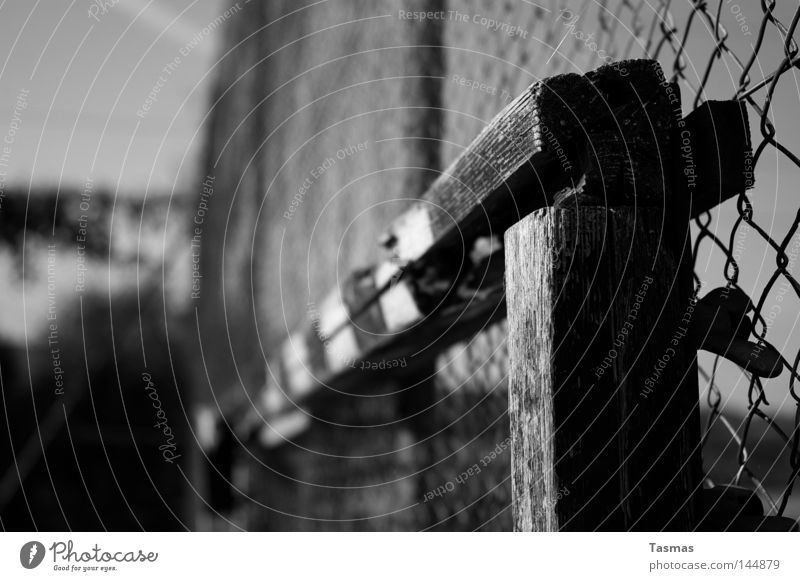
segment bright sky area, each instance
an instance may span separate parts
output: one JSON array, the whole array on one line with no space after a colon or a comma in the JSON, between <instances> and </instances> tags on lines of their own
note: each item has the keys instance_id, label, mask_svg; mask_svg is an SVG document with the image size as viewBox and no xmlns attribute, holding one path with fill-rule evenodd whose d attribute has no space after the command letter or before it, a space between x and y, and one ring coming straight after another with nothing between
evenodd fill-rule
<instances>
[{"instance_id":1,"label":"bright sky area","mask_svg":"<svg viewBox=\"0 0 800 581\"><path fill-rule=\"evenodd\" d=\"M197 156L204 135L198 129L207 109L216 50L224 25L207 27L225 12L221 0L57 0L1 0L0 5L0 135L14 128L5 177L6 186L73 185L80 187L91 177L96 187L119 188L119 194L143 195L145 188L159 191L188 188L195 176ZM156 101L147 102L155 88Z\"/></svg>"}]
</instances>

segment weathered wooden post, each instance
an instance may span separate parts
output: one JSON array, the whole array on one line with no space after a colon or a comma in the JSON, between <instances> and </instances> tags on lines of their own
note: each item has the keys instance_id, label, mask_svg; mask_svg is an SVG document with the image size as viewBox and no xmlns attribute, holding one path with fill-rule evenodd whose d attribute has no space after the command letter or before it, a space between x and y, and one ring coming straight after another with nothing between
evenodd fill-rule
<instances>
[{"instance_id":1,"label":"weathered wooden post","mask_svg":"<svg viewBox=\"0 0 800 581\"><path fill-rule=\"evenodd\" d=\"M509 229L505 235L507 300L509 327L513 506L515 531L590 530L692 530L696 517L695 499L701 484L697 377L694 348L688 334L694 304L688 236L689 202L682 198L687 189L679 182L692 176L675 153L682 123L677 88L664 82L657 65L639 62L604 68L586 78L618 114L605 117L597 108L577 147L579 186L558 195L556 206L539 209ZM556 139L575 139L576 131L569 134L552 131ZM586 105L570 101L577 110Z\"/></svg>"}]
</instances>

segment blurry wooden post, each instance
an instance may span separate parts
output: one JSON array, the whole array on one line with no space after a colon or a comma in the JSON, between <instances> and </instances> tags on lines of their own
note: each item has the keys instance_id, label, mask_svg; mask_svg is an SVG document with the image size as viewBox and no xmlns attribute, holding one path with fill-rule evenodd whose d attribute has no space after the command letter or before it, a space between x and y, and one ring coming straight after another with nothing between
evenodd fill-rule
<instances>
[{"instance_id":1,"label":"blurry wooden post","mask_svg":"<svg viewBox=\"0 0 800 581\"><path fill-rule=\"evenodd\" d=\"M673 178L674 119L659 119L649 110L649 126L634 110L620 122L628 133L617 140L607 132L586 138L591 150L585 172L603 175L603 180L587 180L571 206L541 208L511 227L505 234L506 284L509 331L513 524L517 531L692 530L695 524L701 475L696 352L687 333L694 305L687 227L690 205L672 191L684 191Z\"/></svg>"}]
</instances>

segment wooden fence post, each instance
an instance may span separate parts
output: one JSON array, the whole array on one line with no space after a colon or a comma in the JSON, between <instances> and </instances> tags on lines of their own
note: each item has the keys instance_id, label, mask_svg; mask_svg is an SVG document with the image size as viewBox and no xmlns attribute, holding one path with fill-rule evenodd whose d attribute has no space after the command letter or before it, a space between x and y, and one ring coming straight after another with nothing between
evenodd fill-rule
<instances>
[{"instance_id":1,"label":"wooden fence post","mask_svg":"<svg viewBox=\"0 0 800 581\"><path fill-rule=\"evenodd\" d=\"M695 501L701 481L696 353L686 332L693 309L691 274L679 258L684 245L671 244L665 235L662 211L658 208L590 207L540 209L506 232L506 269L510 363L510 408L512 443L512 488L515 531L592 530L691 530L695 521Z\"/></svg>"},{"instance_id":2,"label":"wooden fence post","mask_svg":"<svg viewBox=\"0 0 800 581\"><path fill-rule=\"evenodd\" d=\"M509 332L510 415L512 442L512 492L515 529L524 531L585 530L693 530L702 478L700 448L696 346L690 335L694 303L688 228L692 187L686 183L696 179L691 151L681 151L679 137L690 133L680 115L678 90L643 63L624 63L631 75L606 67L586 77L616 107L612 123L597 112L572 148L586 153L577 155L580 178L575 187L556 196L556 204L535 211L511 227L505 234L506 285ZM574 108L585 109L576 99Z\"/></svg>"}]
</instances>

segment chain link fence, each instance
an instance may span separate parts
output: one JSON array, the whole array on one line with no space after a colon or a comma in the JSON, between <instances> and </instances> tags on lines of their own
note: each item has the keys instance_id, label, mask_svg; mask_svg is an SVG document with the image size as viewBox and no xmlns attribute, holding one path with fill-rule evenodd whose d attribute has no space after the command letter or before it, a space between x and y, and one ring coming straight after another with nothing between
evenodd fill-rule
<instances>
[{"instance_id":1,"label":"chain link fence","mask_svg":"<svg viewBox=\"0 0 800 581\"><path fill-rule=\"evenodd\" d=\"M685 114L709 99L740 99L748 105L754 151L752 171L756 177L754 188L723 207L695 219L693 245L696 291L719 284L748 293L754 305L752 340L763 346L768 340L781 352L785 369L779 377L769 381L739 370L740 378L719 371L726 363L719 357L700 359L700 379L708 409L703 439L705 468L711 473L724 449L711 449L712 431L722 429L735 451L735 472L729 475L732 484L747 484L755 490L772 516L784 516L792 498L797 504L796 481L800 472L800 393L797 388L800 344L791 338L797 319L800 285L792 270L800 252L800 204L792 181L800 167L800 142L792 128L800 88L793 72L800 64L797 30L800 8L796 2L766 1L752 2L685 0L603 0L597 13L600 43L611 57L623 59L644 56L658 60L670 79L681 86ZM723 392L742 392L741 383L747 385L743 413L734 418L732 396L723 397ZM770 448L772 461L754 461L754 451L768 440L780 442ZM775 107L780 98L787 98L788 106ZM765 486L766 473L773 482L772 486ZM781 484L775 484L777 474L781 475Z\"/></svg>"}]
</instances>

